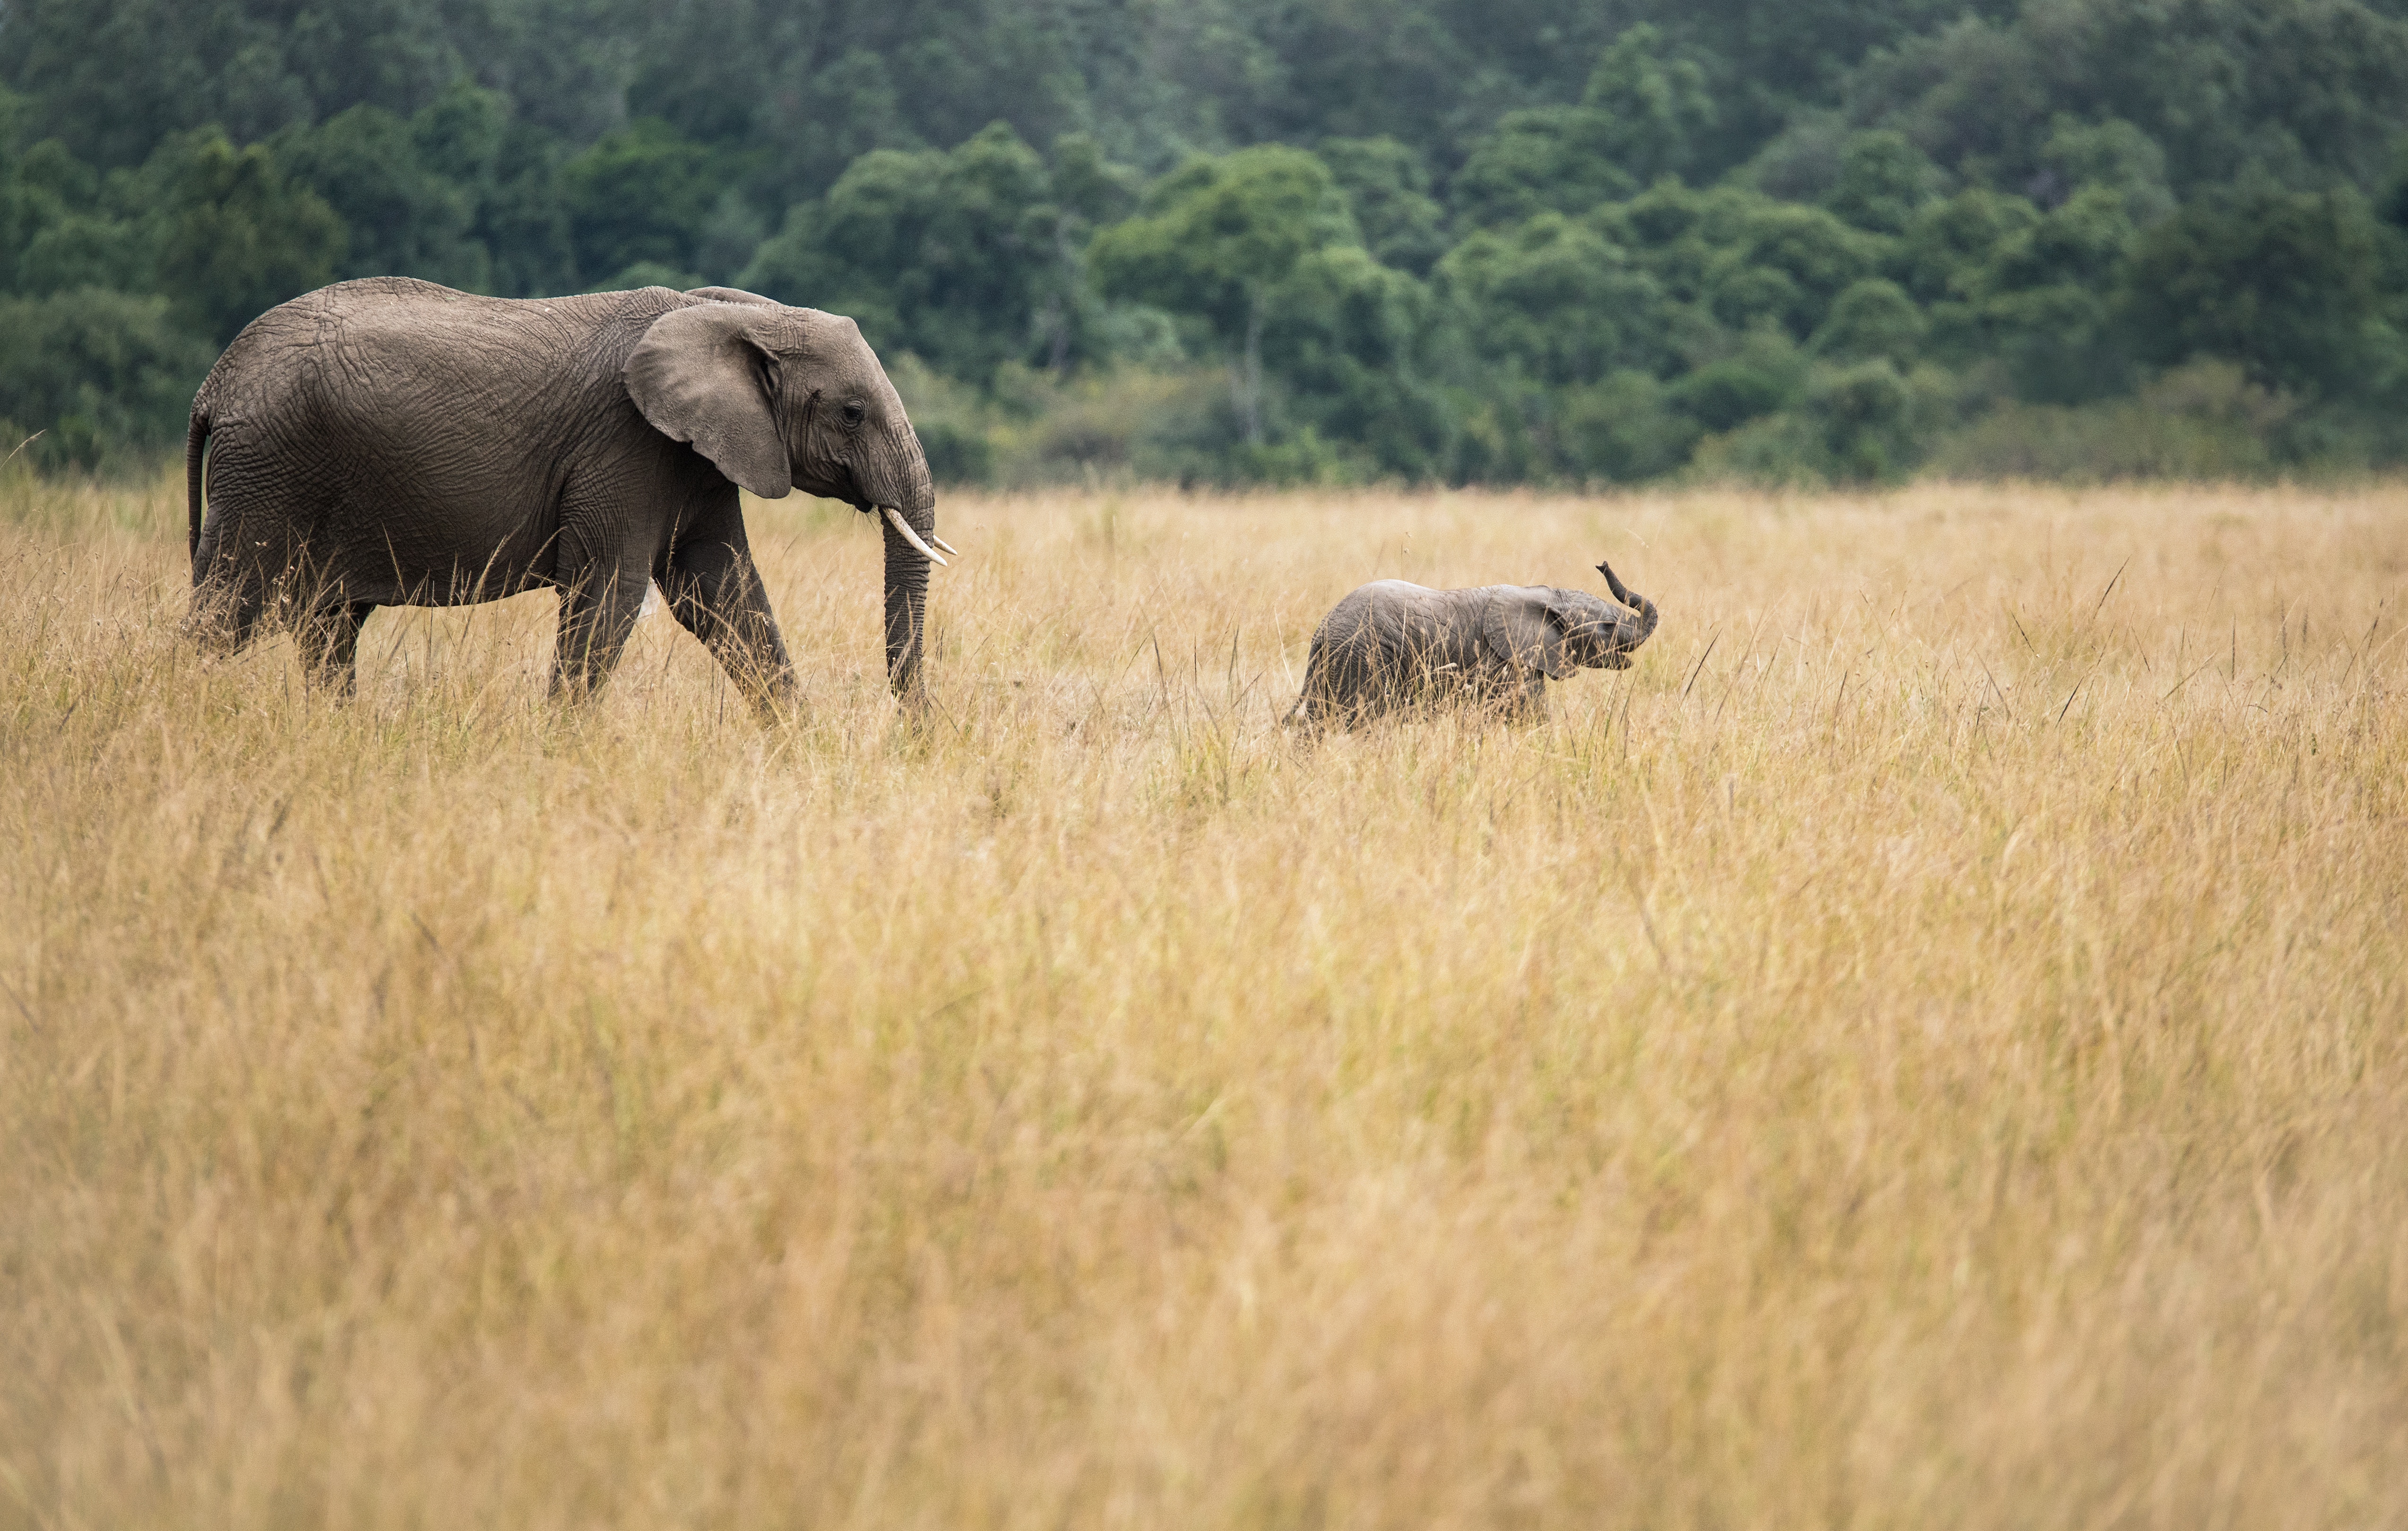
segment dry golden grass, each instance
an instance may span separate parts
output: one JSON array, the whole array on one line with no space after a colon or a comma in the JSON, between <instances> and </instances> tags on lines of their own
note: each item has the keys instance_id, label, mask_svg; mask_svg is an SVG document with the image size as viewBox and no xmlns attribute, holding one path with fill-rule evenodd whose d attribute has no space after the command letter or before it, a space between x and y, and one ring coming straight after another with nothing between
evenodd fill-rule
<instances>
[{"instance_id":1,"label":"dry golden grass","mask_svg":"<svg viewBox=\"0 0 2408 1531\"><path fill-rule=\"evenodd\" d=\"M932 724L895 724L878 680L876 538L846 511L755 505L752 523L810 698L806 722L764 733L682 633L652 617L602 701L572 715L540 703L551 600L372 620L356 704L308 695L284 639L206 671L182 641L182 510L176 495L15 485L0 519L0 1526L2370 1526L2408 1523L2408 491L1914 489L1880 497L953 497L941 524L971 555L935 588ZM1546 727L1440 718L1301 747L1279 729L1317 615L1363 579L1582 583L1601 553L1667 614L1637 667L1557 687Z\"/></svg>"}]
</instances>

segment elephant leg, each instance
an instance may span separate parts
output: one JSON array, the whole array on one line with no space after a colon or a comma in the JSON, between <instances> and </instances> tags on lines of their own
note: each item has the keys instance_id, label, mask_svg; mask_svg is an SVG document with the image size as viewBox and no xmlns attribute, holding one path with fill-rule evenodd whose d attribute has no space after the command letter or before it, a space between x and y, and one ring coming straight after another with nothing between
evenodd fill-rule
<instances>
[{"instance_id":1,"label":"elephant leg","mask_svg":"<svg viewBox=\"0 0 2408 1531\"><path fill-rule=\"evenodd\" d=\"M1427 653L1414 646L1388 645L1381 649L1372 680L1367 690L1370 716L1383 716L1419 714L1442 694L1443 678L1435 674Z\"/></svg>"},{"instance_id":2,"label":"elephant leg","mask_svg":"<svg viewBox=\"0 0 2408 1531\"><path fill-rule=\"evenodd\" d=\"M1377 711L1383 681L1382 658L1376 651L1367 654L1358 643L1342 643L1317 650L1309 665L1305 688L1317 723L1350 731Z\"/></svg>"},{"instance_id":3,"label":"elephant leg","mask_svg":"<svg viewBox=\"0 0 2408 1531\"><path fill-rule=\"evenodd\" d=\"M270 601L265 582L228 570L205 579L195 587L186 629L208 660L229 658L242 651L259 633Z\"/></svg>"},{"instance_id":4,"label":"elephant leg","mask_svg":"<svg viewBox=\"0 0 2408 1531\"><path fill-rule=\"evenodd\" d=\"M1525 675L1510 685L1503 695L1505 719L1511 725L1526 726L1543 723L1548 715L1545 693L1546 681L1544 675L1534 671Z\"/></svg>"},{"instance_id":5,"label":"elephant leg","mask_svg":"<svg viewBox=\"0 0 2408 1531\"><path fill-rule=\"evenodd\" d=\"M1309 650L1305 672L1297 701L1283 719L1283 726L1300 723L1309 730L1317 731L1323 724L1329 708L1328 653L1326 646L1317 634Z\"/></svg>"},{"instance_id":6,"label":"elephant leg","mask_svg":"<svg viewBox=\"0 0 2408 1531\"><path fill-rule=\"evenodd\" d=\"M296 635L310 683L329 689L337 696L348 697L354 694L356 681L356 651L362 625L376 606L366 602L345 602L316 605L305 615Z\"/></svg>"},{"instance_id":7,"label":"elephant leg","mask_svg":"<svg viewBox=\"0 0 2408 1531\"><path fill-rule=\"evenodd\" d=\"M1310 736L1316 736L1333 729L1343 730L1351 727L1354 720L1354 706L1352 701L1324 687L1308 687L1300 694L1287 720L1298 725Z\"/></svg>"},{"instance_id":8,"label":"elephant leg","mask_svg":"<svg viewBox=\"0 0 2408 1531\"><path fill-rule=\"evenodd\" d=\"M591 695L611 673L639 614L650 575L641 565L596 567L564 587L550 695L556 699L580 700Z\"/></svg>"},{"instance_id":9,"label":"elephant leg","mask_svg":"<svg viewBox=\"0 0 2408 1531\"><path fill-rule=\"evenodd\" d=\"M261 554L254 547L251 558L223 551L203 558L185 628L208 660L230 659L276 624L287 609L283 598L291 586L271 552ZM214 551L205 545L205 556Z\"/></svg>"},{"instance_id":10,"label":"elephant leg","mask_svg":"<svg viewBox=\"0 0 2408 1531\"><path fill-rule=\"evenodd\" d=\"M752 705L767 718L794 702L796 684L792 662L761 580L738 526L733 537L681 541L656 573L666 602L679 622L704 643Z\"/></svg>"},{"instance_id":11,"label":"elephant leg","mask_svg":"<svg viewBox=\"0 0 2408 1531\"><path fill-rule=\"evenodd\" d=\"M280 588L285 540L274 518L264 516L240 517L230 505L211 508L209 520L203 529L194 558L194 588L185 629L208 658L225 658L239 652L260 633Z\"/></svg>"}]
</instances>

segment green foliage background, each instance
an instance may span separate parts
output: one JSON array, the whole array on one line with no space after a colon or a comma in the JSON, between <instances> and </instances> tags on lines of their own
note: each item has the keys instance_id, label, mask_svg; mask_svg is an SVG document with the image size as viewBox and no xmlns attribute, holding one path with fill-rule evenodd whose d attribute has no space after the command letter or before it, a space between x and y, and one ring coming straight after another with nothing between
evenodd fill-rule
<instances>
[{"instance_id":1,"label":"green foliage background","mask_svg":"<svg viewBox=\"0 0 2408 1531\"><path fill-rule=\"evenodd\" d=\"M2287 472L2396 462L2408 372L2408 0L896 0L880 7L761 0L14 0L0 8L0 421L49 468L141 467L179 441L189 396L217 349L265 307L336 279L395 272L504 295L721 282L854 315L898 376L942 477L1027 481L1121 473L1220 482L1362 479L1619 483L1689 472L1798 481L1884 479L1917 470L2057 474Z\"/></svg>"}]
</instances>

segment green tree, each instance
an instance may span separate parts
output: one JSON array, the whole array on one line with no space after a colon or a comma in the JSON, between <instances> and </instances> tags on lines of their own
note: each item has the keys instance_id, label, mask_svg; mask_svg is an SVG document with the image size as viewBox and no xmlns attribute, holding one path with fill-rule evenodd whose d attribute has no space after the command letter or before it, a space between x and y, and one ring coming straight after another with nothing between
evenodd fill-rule
<instances>
[{"instance_id":1,"label":"green tree","mask_svg":"<svg viewBox=\"0 0 2408 1531\"><path fill-rule=\"evenodd\" d=\"M137 463L180 438L189 404L214 354L211 346L171 322L166 298L81 287L36 297L0 300L0 418L20 432L42 433L26 451L44 466L90 469ZM13 434L0 451L14 451L19 443Z\"/></svg>"},{"instance_id":2,"label":"green tree","mask_svg":"<svg viewBox=\"0 0 2408 1531\"><path fill-rule=\"evenodd\" d=\"M558 170L568 157L559 141L526 120L509 96L460 78L409 119L408 133L419 167L470 208L471 223L459 240L460 260L485 263L481 290L510 296L548 295L578 289L570 214ZM711 276L732 276L733 266Z\"/></svg>"},{"instance_id":3,"label":"green tree","mask_svg":"<svg viewBox=\"0 0 2408 1531\"><path fill-rule=\"evenodd\" d=\"M1911 293L1925 303L1969 299L2011 244L2028 235L2042 216L2028 200L1982 188L1969 188L1943 201L1927 204L1909 223L1893 262Z\"/></svg>"},{"instance_id":4,"label":"green tree","mask_svg":"<svg viewBox=\"0 0 2408 1531\"><path fill-rule=\"evenodd\" d=\"M2114 331L2114 294L2123 279L2135 235L2123 193L2108 187L2086 185L2065 202L2003 240L1964 281L1985 350L2004 362L2021 397L2042 402L2074 404L2115 392L2128 382L2126 351Z\"/></svg>"},{"instance_id":5,"label":"green tree","mask_svg":"<svg viewBox=\"0 0 2408 1531\"><path fill-rule=\"evenodd\" d=\"M1439 268L1439 290L1445 299L1459 306L1476 352L1485 360L1506 363L1548 384L1595 383L1614 370L1657 371L1667 364L1670 321L1665 295L1656 279L1635 266L1628 253L1584 222L1548 212L1510 230L1478 233L1450 251Z\"/></svg>"},{"instance_id":6,"label":"green tree","mask_svg":"<svg viewBox=\"0 0 2408 1531\"><path fill-rule=\"evenodd\" d=\"M2372 367L2372 326L2380 314L2378 232L2368 204L2354 192L2300 193L2259 183L2214 192L2144 234L2132 263L2128 320L2144 357L2167 365L2199 354L2238 362L2254 382L2309 393L2345 393L2363 385Z\"/></svg>"},{"instance_id":7,"label":"green tree","mask_svg":"<svg viewBox=\"0 0 2408 1531\"><path fill-rule=\"evenodd\" d=\"M1449 186L1450 201L1459 221L1477 229L1523 222L1545 210L1579 214L1603 202L1627 195L1639 184L1612 156L1610 118L1577 107L1551 107L1510 112L1475 147Z\"/></svg>"},{"instance_id":8,"label":"green tree","mask_svg":"<svg viewBox=\"0 0 2408 1531\"><path fill-rule=\"evenodd\" d=\"M1809 360L1779 331L1756 331L1742 337L1731 353L1707 362L1677 379L1667 392L1671 405L1709 432L1729 432L1750 422L1787 408L1802 398L1810 373Z\"/></svg>"},{"instance_id":9,"label":"green tree","mask_svg":"<svg viewBox=\"0 0 2408 1531\"><path fill-rule=\"evenodd\" d=\"M2166 155L2160 146L2134 124L2114 118L2090 124L2060 113L2041 150L2042 174L2036 180L2049 201L2086 185L2103 187L2122 197L2124 215L2137 227L2149 225L2172 211L2176 202L2168 185Z\"/></svg>"},{"instance_id":10,"label":"green tree","mask_svg":"<svg viewBox=\"0 0 2408 1531\"><path fill-rule=\"evenodd\" d=\"M2064 121L2122 122L2162 151L2165 180L2180 196L2237 177L2253 165L2311 188L2344 181L2370 189L2379 178L2408 105L2408 18L2389 0L2067 0L2017 7L2013 18L1970 16L1861 59L1844 86L1844 112L1853 123L1899 128L1945 169L1976 182L2029 192L2045 204L2096 175L2098 166L2067 165L2067 144L2051 149Z\"/></svg>"},{"instance_id":11,"label":"green tree","mask_svg":"<svg viewBox=\"0 0 2408 1531\"><path fill-rule=\"evenodd\" d=\"M141 229L128 218L114 216L101 206L100 178L55 139L46 139L19 156L0 146L0 288L38 295L83 285L138 291L150 285L150 250Z\"/></svg>"},{"instance_id":12,"label":"green tree","mask_svg":"<svg viewBox=\"0 0 2408 1531\"><path fill-rule=\"evenodd\" d=\"M129 292L148 291L152 285L152 244L138 222L96 212L68 212L37 230L24 244L16 263L15 289L29 294L42 294L79 287L96 286Z\"/></svg>"},{"instance_id":13,"label":"green tree","mask_svg":"<svg viewBox=\"0 0 2408 1531\"><path fill-rule=\"evenodd\" d=\"M1088 251L1091 269L1105 294L1142 302L1202 320L1232 360L1233 398L1247 443L1261 446L1263 333L1273 293L1307 256L1334 246L1360 243L1350 212L1328 169L1312 153L1268 144L1225 156L1194 160L1153 189L1139 215L1099 235Z\"/></svg>"},{"instance_id":14,"label":"green tree","mask_svg":"<svg viewBox=\"0 0 2408 1531\"><path fill-rule=\"evenodd\" d=\"M1416 352L1430 324L1432 301L1428 287L1409 274L1384 265L1357 244L1333 244L1302 256L1290 275L1273 289L1265 330L1264 365L1283 383L1290 405L1321 437L1341 448L1360 451L1372 472L1415 479L1430 477L1440 467L1447 433L1443 403L1416 371Z\"/></svg>"},{"instance_id":15,"label":"green tree","mask_svg":"<svg viewBox=\"0 0 2408 1531\"><path fill-rule=\"evenodd\" d=\"M1093 136L1080 133L1060 136L1054 143L1049 167L1054 209L1052 227L1053 269L1042 281L1036 325L1046 361L1057 375L1066 373L1074 363L1102 361L1131 350L1129 321L1139 317L1104 302L1087 278L1086 250L1096 231L1129 215L1142 195L1144 177L1133 167L1108 160ZM1143 318L1164 322L1165 316L1150 311Z\"/></svg>"},{"instance_id":16,"label":"green tree","mask_svg":"<svg viewBox=\"0 0 2408 1531\"><path fill-rule=\"evenodd\" d=\"M471 189L432 170L423 161L411 124L384 108L362 104L315 128L290 130L273 141L277 161L297 181L310 188L342 218L350 236L342 276L400 275L418 277L473 291L484 289L491 277L491 258L471 233L477 205Z\"/></svg>"},{"instance_id":17,"label":"green tree","mask_svg":"<svg viewBox=\"0 0 2408 1531\"><path fill-rule=\"evenodd\" d=\"M626 88L638 50L695 25L685 7L639 11L619 0L11 0L0 28L0 80L31 95L42 136L58 135L82 158L105 169L132 167L169 135L218 123L237 142L265 141L287 128L327 120L356 105L373 105L407 119L466 73L508 84L517 112L547 131L586 142L626 114Z\"/></svg>"},{"instance_id":18,"label":"green tree","mask_svg":"<svg viewBox=\"0 0 2408 1531\"><path fill-rule=\"evenodd\" d=\"M481 197L475 232L492 258L494 292L514 296L549 295L576 290L578 270L569 202L560 174L563 154L559 142L523 120L513 119L503 127L488 189Z\"/></svg>"},{"instance_id":19,"label":"green tree","mask_svg":"<svg viewBox=\"0 0 2408 1531\"><path fill-rule=\"evenodd\" d=\"M1425 277L1447 249L1444 208L1430 195L1430 176L1422 156L1394 137L1324 139L1314 150L1343 191L1368 250L1382 264Z\"/></svg>"},{"instance_id":20,"label":"green tree","mask_svg":"<svg viewBox=\"0 0 2408 1531\"><path fill-rule=\"evenodd\" d=\"M479 87L463 76L409 119L408 132L418 163L428 173L447 179L477 200L490 192L503 155L512 114L510 98L498 92Z\"/></svg>"},{"instance_id":21,"label":"green tree","mask_svg":"<svg viewBox=\"0 0 2408 1531\"><path fill-rule=\"evenodd\" d=\"M1796 339L1805 340L1822 322L1839 293L1875 272L1891 250L1886 241L1850 227L1822 208L1779 203L1756 208L1742 219L1731 242L1715 254L1708 278L1711 302L1716 317L1734 329L1762 322L1779 323Z\"/></svg>"},{"instance_id":22,"label":"green tree","mask_svg":"<svg viewBox=\"0 0 2408 1531\"><path fill-rule=\"evenodd\" d=\"M1929 326L1925 316L1903 289L1886 279L1875 278L1856 282L1841 293L1812 339L1811 349L1820 355L1851 360L1884 359L1903 369L1912 365Z\"/></svg>"},{"instance_id":23,"label":"green tree","mask_svg":"<svg viewBox=\"0 0 2408 1531\"><path fill-rule=\"evenodd\" d=\"M1551 433L1565 475L1584 481L1637 482L1674 471L1687 461L1701 434L1693 418L1671 407L1667 389L1649 374L1627 371L1612 374L1595 384L1563 391Z\"/></svg>"},{"instance_id":24,"label":"green tree","mask_svg":"<svg viewBox=\"0 0 2408 1531\"><path fill-rule=\"evenodd\" d=\"M1715 114L1701 68L1691 61L1668 57L1660 31L1644 23L1628 29L1599 57L1578 106L1538 107L1508 113L1473 150L1453 183L1452 197L1458 215L1477 227L1519 222L1546 209L1577 214L1692 165L1696 139L1713 124Z\"/></svg>"},{"instance_id":25,"label":"green tree","mask_svg":"<svg viewBox=\"0 0 2408 1531\"><path fill-rule=\"evenodd\" d=\"M0 133L0 283L13 289L17 281L16 268L20 253L41 230L60 221L67 212L67 200L29 172L24 157L14 153L5 133Z\"/></svg>"},{"instance_id":26,"label":"green tree","mask_svg":"<svg viewBox=\"0 0 2408 1531\"><path fill-rule=\"evenodd\" d=\"M237 149L214 128L171 137L153 154L127 188L127 201L151 208L157 289L170 299L177 322L224 345L252 318L273 306L332 280L346 250L347 234L341 220L321 197L287 178L265 146Z\"/></svg>"},{"instance_id":27,"label":"green tree","mask_svg":"<svg viewBox=\"0 0 2408 1531\"><path fill-rule=\"evenodd\" d=\"M1888 361L1876 359L1843 368L1817 373L1810 385L1804 408L1805 416L1819 432L1829 475L1840 479L1866 481L1890 478L1910 465L1914 452L1914 393L1906 380Z\"/></svg>"},{"instance_id":28,"label":"green tree","mask_svg":"<svg viewBox=\"0 0 2408 1531\"><path fill-rule=\"evenodd\" d=\"M1704 68L1694 60L1673 55L1658 27L1643 23L1626 29L1599 57L1584 86L1582 109L1601 116L1608 124L1604 136L1616 163L1636 181L1645 184L1664 176L1687 173L1697 161L1700 138L1716 125L1718 115Z\"/></svg>"},{"instance_id":29,"label":"green tree","mask_svg":"<svg viewBox=\"0 0 2408 1531\"><path fill-rule=\"evenodd\" d=\"M1822 199L1822 206L1856 228L1890 236L1904 233L1922 210L1938 197L1941 176L1936 166L1903 135L1893 130L1857 134L1843 146L1837 183Z\"/></svg>"},{"instance_id":30,"label":"green tree","mask_svg":"<svg viewBox=\"0 0 2408 1531\"><path fill-rule=\"evenodd\" d=\"M1992 253L1981 281L1993 290L2020 290L2067 282L2099 291L2114 284L2129 254L2136 233L2121 192L2109 186L2084 186L2057 207L2000 244Z\"/></svg>"},{"instance_id":31,"label":"green tree","mask_svg":"<svg viewBox=\"0 0 2408 1531\"><path fill-rule=\"evenodd\" d=\"M781 233L763 245L739 282L769 296L851 314L875 347L912 351L940 370L984 385L1003 362L1025 358L1039 343L1039 313L1067 286L1056 230L1066 214L1053 199L1045 165L1006 124L995 123L949 151L876 150L855 161L825 196L791 208Z\"/></svg>"},{"instance_id":32,"label":"green tree","mask_svg":"<svg viewBox=\"0 0 2408 1531\"><path fill-rule=\"evenodd\" d=\"M578 273L588 283L600 282L639 263L691 269L703 228L724 180L710 149L684 137L666 122L649 117L608 134L561 168L561 190L572 229Z\"/></svg>"},{"instance_id":33,"label":"green tree","mask_svg":"<svg viewBox=\"0 0 2408 1531\"><path fill-rule=\"evenodd\" d=\"M1060 136L1054 142L1050 165L1054 199L1071 216L1097 228L1119 221L1134 210L1143 193L1144 176L1130 166L1111 162L1092 134L1075 133Z\"/></svg>"}]
</instances>

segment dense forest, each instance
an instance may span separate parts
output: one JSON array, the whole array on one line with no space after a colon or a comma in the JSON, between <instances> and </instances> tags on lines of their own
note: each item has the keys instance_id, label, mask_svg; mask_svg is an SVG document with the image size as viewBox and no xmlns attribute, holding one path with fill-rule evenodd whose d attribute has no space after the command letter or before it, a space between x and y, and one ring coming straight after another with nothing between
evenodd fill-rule
<instances>
[{"instance_id":1,"label":"dense forest","mask_svg":"<svg viewBox=\"0 0 2408 1531\"><path fill-rule=\"evenodd\" d=\"M1207 481L1627 482L1684 472L1806 481L1885 479L1919 469L2046 474L2245 473L2379 465L2407 455L2408 0L892 0L874 7L786 0L11 0L0 7L0 429L46 469L138 469L179 442L186 405L217 350L264 308L335 279L396 272L509 296L718 281L855 316L896 375L941 478L1014 481L1125 473Z\"/></svg>"}]
</instances>

